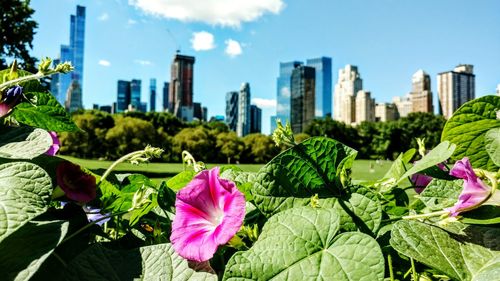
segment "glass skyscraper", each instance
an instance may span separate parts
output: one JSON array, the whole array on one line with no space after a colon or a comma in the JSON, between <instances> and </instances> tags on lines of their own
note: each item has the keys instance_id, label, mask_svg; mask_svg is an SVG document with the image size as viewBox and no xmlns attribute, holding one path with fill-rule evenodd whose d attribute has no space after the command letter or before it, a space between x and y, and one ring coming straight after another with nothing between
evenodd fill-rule
<instances>
[{"instance_id":1,"label":"glass skyscraper","mask_svg":"<svg viewBox=\"0 0 500 281\"><path fill-rule=\"evenodd\" d=\"M306 61L306 65L315 68L315 116L317 118L322 118L328 116L332 117L332 59L328 57L319 57L321 58L309 59Z\"/></svg>"},{"instance_id":2,"label":"glass skyscraper","mask_svg":"<svg viewBox=\"0 0 500 281\"><path fill-rule=\"evenodd\" d=\"M134 78L131 82L130 86L131 88L131 98L130 103L133 107L135 109L141 111L141 80L135 79Z\"/></svg>"},{"instance_id":3,"label":"glass skyscraper","mask_svg":"<svg viewBox=\"0 0 500 281\"><path fill-rule=\"evenodd\" d=\"M150 79L150 111L154 112L155 110L156 112L156 79L152 78L154 79Z\"/></svg>"},{"instance_id":4,"label":"glass skyscraper","mask_svg":"<svg viewBox=\"0 0 500 281\"><path fill-rule=\"evenodd\" d=\"M290 121L290 110L291 88L291 76L294 69L302 64L302 62L296 61L291 61L293 62L280 63L280 74L277 80L277 111L276 118L279 118L283 124Z\"/></svg>"},{"instance_id":5,"label":"glass skyscraper","mask_svg":"<svg viewBox=\"0 0 500 281\"><path fill-rule=\"evenodd\" d=\"M131 96L131 83L132 82L128 81L119 80L117 86L117 105L116 112L123 112L128 108L128 104L130 104Z\"/></svg>"},{"instance_id":6,"label":"glass skyscraper","mask_svg":"<svg viewBox=\"0 0 500 281\"><path fill-rule=\"evenodd\" d=\"M86 8L82 6L77 6L76 15L70 15L70 45L61 45L60 54L60 62L70 61L74 67L74 71L67 74L60 74L51 82L56 85L51 85L52 92L56 98L61 104L65 104L67 92L75 79L80 89L80 98L72 98L72 103L76 106L73 108L82 108L83 104L77 104L74 102L81 101L81 95L83 88L83 71L85 26Z\"/></svg>"}]
</instances>

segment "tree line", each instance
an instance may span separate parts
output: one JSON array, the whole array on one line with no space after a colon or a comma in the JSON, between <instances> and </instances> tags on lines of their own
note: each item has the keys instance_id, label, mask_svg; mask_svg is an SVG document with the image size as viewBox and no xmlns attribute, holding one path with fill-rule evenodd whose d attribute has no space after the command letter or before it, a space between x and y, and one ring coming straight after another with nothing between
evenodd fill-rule
<instances>
[{"instance_id":1,"label":"tree line","mask_svg":"<svg viewBox=\"0 0 500 281\"><path fill-rule=\"evenodd\" d=\"M277 147L270 136L262 134L251 134L240 138L222 122L183 122L169 113L147 112L149 113L133 112L112 115L101 111L90 110L75 112L71 117L82 131L60 134L61 147L60 154L84 158L114 160L130 152L142 149L148 144L163 148L164 152L162 162L181 162L181 151L188 150L197 160L212 163L266 163L287 147ZM415 138L426 138L427 147L431 148L439 143L441 131L445 122L443 117L427 113L413 113L396 121L382 122L365 122L355 127L327 118L314 120L306 129L305 133L296 135L296 141L300 142L312 136L326 136L342 142L358 151L358 158L371 159L394 159L398 153L417 146Z\"/></svg>"}]
</instances>

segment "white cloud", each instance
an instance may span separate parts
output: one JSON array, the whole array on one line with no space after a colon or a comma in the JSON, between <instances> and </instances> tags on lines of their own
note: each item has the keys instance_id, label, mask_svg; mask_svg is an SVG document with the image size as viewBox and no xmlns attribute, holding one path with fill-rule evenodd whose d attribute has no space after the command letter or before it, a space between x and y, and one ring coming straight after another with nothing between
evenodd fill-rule
<instances>
[{"instance_id":1,"label":"white cloud","mask_svg":"<svg viewBox=\"0 0 500 281\"><path fill-rule=\"evenodd\" d=\"M226 54L231 57L235 57L242 54L242 48L240 43L239 42L232 39L229 39L225 41L226 46L225 51Z\"/></svg>"},{"instance_id":2,"label":"white cloud","mask_svg":"<svg viewBox=\"0 0 500 281\"><path fill-rule=\"evenodd\" d=\"M137 21L132 19L128 19L127 23L129 24L127 25L133 25L137 23Z\"/></svg>"},{"instance_id":3,"label":"white cloud","mask_svg":"<svg viewBox=\"0 0 500 281\"><path fill-rule=\"evenodd\" d=\"M256 98L252 98L251 101L251 103L256 105L261 108L276 108L277 103L276 99L270 99Z\"/></svg>"},{"instance_id":4,"label":"white cloud","mask_svg":"<svg viewBox=\"0 0 500 281\"><path fill-rule=\"evenodd\" d=\"M107 21L109 18L109 14L105 12L101 14L98 18L99 21Z\"/></svg>"},{"instance_id":5,"label":"white cloud","mask_svg":"<svg viewBox=\"0 0 500 281\"><path fill-rule=\"evenodd\" d=\"M285 98L287 98L291 97L291 93L289 88L287 87L282 87L280 93L281 91L281 96Z\"/></svg>"},{"instance_id":6,"label":"white cloud","mask_svg":"<svg viewBox=\"0 0 500 281\"><path fill-rule=\"evenodd\" d=\"M279 14L285 5L283 0L129 0L129 4L144 11L145 13L170 19L175 19L187 22L191 21L202 22L215 25L235 27L239 27L242 22L248 22L255 21L266 13Z\"/></svg>"},{"instance_id":7,"label":"white cloud","mask_svg":"<svg viewBox=\"0 0 500 281\"><path fill-rule=\"evenodd\" d=\"M194 32L191 40L192 48L196 51L203 51L210 50L214 48L215 48L214 40L214 36L210 33L205 31L200 31L202 32Z\"/></svg>"},{"instance_id":8,"label":"white cloud","mask_svg":"<svg viewBox=\"0 0 500 281\"><path fill-rule=\"evenodd\" d=\"M147 60L137 59L133 61L136 63L144 66L152 65L152 62Z\"/></svg>"},{"instance_id":9,"label":"white cloud","mask_svg":"<svg viewBox=\"0 0 500 281\"><path fill-rule=\"evenodd\" d=\"M102 66L109 67L111 64L109 61L101 59L101 60L98 61L98 64Z\"/></svg>"}]
</instances>

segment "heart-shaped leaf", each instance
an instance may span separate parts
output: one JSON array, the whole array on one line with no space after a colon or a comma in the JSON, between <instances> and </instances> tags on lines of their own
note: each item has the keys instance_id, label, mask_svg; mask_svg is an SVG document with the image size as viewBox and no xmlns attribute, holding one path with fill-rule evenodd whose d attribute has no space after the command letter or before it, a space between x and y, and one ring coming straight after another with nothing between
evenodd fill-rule
<instances>
[{"instance_id":1,"label":"heart-shaped leaf","mask_svg":"<svg viewBox=\"0 0 500 281\"><path fill-rule=\"evenodd\" d=\"M28 127L12 127L0 134L0 157L11 159L32 159L47 152L47 151L53 143L51 136L47 131L40 129Z\"/></svg>"},{"instance_id":2,"label":"heart-shaped leaf","mask_svg":"<svg viewBox=\"0 0 500 281\"><path fill-rule=\"evenodd\" d=\"M363 281L384 280L384 258L377 242L368 235L357 232L349 232L338 235L340 218L335 209L329 209L306 207L300 207L287 210L277 214L270 218L263 228L258 240L248 251L238 252L231 257L226 267L223 280L340 280L359 280Z\"/></svg>"}]
</instances>

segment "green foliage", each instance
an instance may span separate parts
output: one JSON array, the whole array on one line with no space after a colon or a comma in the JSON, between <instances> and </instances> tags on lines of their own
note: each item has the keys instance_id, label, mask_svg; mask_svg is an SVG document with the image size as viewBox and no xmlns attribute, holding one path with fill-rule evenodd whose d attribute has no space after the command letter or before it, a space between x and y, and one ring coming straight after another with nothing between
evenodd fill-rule
<instances>
[{"instance_id":1,"label":"green foliage","mask_svg":"<svg viewBox=\"0 0 500 281\"><path fill-rule=\"evenodd\" d=\"M453 206L461 192L463 187L463 180L459 180L449 181L445 180L433 179L420 195L419 199L431 210L434 211L442 210L445 208Z\"/></svg>"},{"instance_id":2,"label":"green foliage","mask_svg":"<svg viewBox=\"0 0 500 281\"><path fill-rule=\"evenodd\" d=\"M397 251L445 274L455 280L488 280L486 279L477 279L482 276L489 275L494 271L498 271L498 266L500 266L500 252L492 250L474 243L482 243L483 241L474 240L475 237L458 237L460 241L449 233L437 227L414 221L399 221L393 227L392 231L391 244ZM494 242L488 246L497 246ZM473 239L470 243L467 238Z\"/></svg>"},{"instance_id":3,"label":"green foliage","mask_svg":"<svg viewBox=\"0 0 500 281\"><path fill-rule=\"evenodd\" d=\"M232 159L239 160L239 156L241 151L243 150L244 144L237 136L235 132L222 132L216 135L216 147L226 159L220 159L216 162L224 162L227 158L227 163L230 164Z\"/></svg>"},{"instance_id":4,"label":"green foliage","mask_svg":"<svg viewBox=\"0 0 500 281\"><path fill-rule=\"evenodd\" d=\"M110 159L115 159L128 153L142 149L149 144L154 143L156 131L152 124L146 121L132 117L124 117L118 116L115 120L115 126L106 132L105 139L108 145L114 149L108 151Z\"/></svg>"},{"instance_id":5,"label":"green foliage","mask_svg":"<svg viewBox=\"0 0 500 281\"><path fill-rule=\"evenodd\" d=\"M495 128L488 131L485 135L484 141L485 145L485 148L488 154L495 165L500 167L500 126L499 128Z\"/></svg>"},{"instance_id":6,"label":"green foliage","mask_svg":"<svg viewBox=\"0 0 500 281\"><path fill-rule=\"evenodd\" d=\"M307 277L316 280L384 280L384 260L380 247L374 239L362 233L352 232L338 234L340 226L340 219L335 209L316 209L309 207L288 209L271 217L264 227L257 241L248 251L238 252L232 256L226 267L223 280L240 280L244 279L261 280L298 280Z\"/></svg>"},{"instance_id":7,"label":"green foliage","mask_svg":"<svg viewBox=\"0 0 500 281\"><path fill-rule=\"evenodd\" d=\"M9 57L18 59L23 68L34 72L35 68L36 59L30 56L29 49L33 48L32 42L34 37L35 29L39 26L32 18L32 16L35 11L30 7L30 0L3 0L0 4L0 9L2 12L2 16L0 19L0 42L0 69L8 68L7 66L5 58Z\"/></svg>"},{"instance_id":8,"label":"green foliage","mask_svg":"<svg viewBox=\"0 0 500 281\"><path fill-rule=\"evenodd\" d=\"M181 189L187 185L193 178L196 174L193 170L187 170L179 173L175 176L168 180L166 184L169 188L175 191L177 191Z\"/></svg>"},{"instance_id":9,"label":"green foliage","mask_svg":"<svg viewBox=\"0 0 500 281\"><path fill-rule=\"evenodd\" d=\"M215 153L214 148L216 145L216 141L215 136L211 134L209 130L203 127L198 127L194 128L186 128L182 130L174 136L173 141L173 151L175 155L181 155L182 151L186 150L191 152L197 160L206 162L215 157Z\"/></svg>"},{"instance_id":10,"label":"green foliage","mask_svg":"<svg viewBox=\"0 0 500 281\"><path fill-rule=\"evenodd\" d=\"M242 138L245 146L245 151L241 154L243 154L243 162L248 163L265 163L269 161L279 153L280 149L276 146L271 137L263 134L254 133L256 134L250 134Z\"/></svg>"},{"instance_id":11,"label":"green foliage","mask_svg":"<svg viewBox=\"0 0 500 281\"><path fill-rule=\"evenodd\" d=\"M485 136L489 130L496 128L500 128L500 119L498 119L498 111L500 107L500 96L486 96L467 102L460 107L447 122L443 130L441 139L443 141L447 140L457 145L457 148L453 156L453 160L459 160L466 156L470 159L471 164L476 168L481 168L493 171L497 170L498 168L488 154L484 147L490 143L489 141L485 142Z\"/></svg>"},{"instance_id":12,"label":"green foliage","mask_svg":"<svg viewBox=\"0 0 500 281\"><path fill-rule=\"evenodd\" d=\"M76 257L68 266L65 271L64 280L73 281L93 280L97 281L142 279L143 280L187 280L216 281L218 277L214 274L203 270L208 265L201 265L191 264L186 260L177 255L170 244L161 244L130 250L122 250L120 251L108 249L98 244L96 244Z\"/></svg>"},{"instance_id":13,"label":"green foliage","mask_svg":"<svg viewBox=\"0 0 500 281\"><path fill-rule=\"evenodd\" d=\"M44 153L49 149L53 142L49 133L45 130L28 127L16 127L0 131L0 158L19 159L31 159Z\"/></svg>"}]
</instances>

